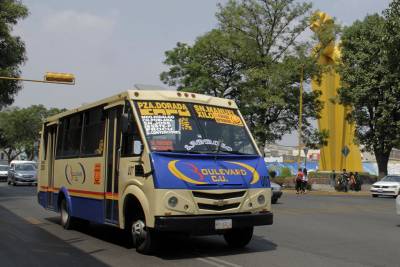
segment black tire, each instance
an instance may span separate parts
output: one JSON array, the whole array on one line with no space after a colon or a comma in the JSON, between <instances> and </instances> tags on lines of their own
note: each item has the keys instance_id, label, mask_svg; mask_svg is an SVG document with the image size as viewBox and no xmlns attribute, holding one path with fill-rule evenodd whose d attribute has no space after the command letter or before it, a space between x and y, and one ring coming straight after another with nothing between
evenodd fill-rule
<instances>
[{"instance_id":1,"label":"black tire","mask_svg":"<svg viewBox=\"0 0 400 267\"><path fill-rule=\"evenodd\" d=\"M378 195L376 194L372 194L373 199L374 198L378 197Z\"/></svg>"},{"instance_id":2,"label":"black tire","mask_svg":"<svg viewBox=\"0 0 400 267\"><path fill-rule=\"evenodd\" d=\"M145 225L145 220L143 215L140 216L132 220L129 224L129 230L131 237L132 243L133 245L139 253L147 255L154 253L157 249L160 241L159 238L159 234L153 229L147 228Z\"/></svg>"},{"instance_id":3,"label":"black tire","mask_svg":"<svg viewBox=\"0 0 400 267\"><path fill-rule=\"evenodd\" d=\"M65 199L62 199L60 205L60 220L61 224L64 229L69 230L73 228L75 222L75 218L73 218L70 214L69 209L67 203Z\"/></svg>"},{"instance_id":4,"label":"black tire","mask_svg":"<svg viewBox=\"0 0 400 267\"><path fill-rule=\"evenodd\" d=\"M246 246L251 240L253 233L253 227L248 227L246 228L238 228L227 231L224 235L224 238L227 243L230 247L237 248L242 248Z\"/></svg>"},{"instance_id":5,"label":"black tire","mask_svg":"<svg viewBox=\"0 0 400 267\"><path fill-rule=\"evenodd\" d=\"M271 201L272 204L276 204L278 200L278 198L272 198Z\"/></svg>"}]
</instances>

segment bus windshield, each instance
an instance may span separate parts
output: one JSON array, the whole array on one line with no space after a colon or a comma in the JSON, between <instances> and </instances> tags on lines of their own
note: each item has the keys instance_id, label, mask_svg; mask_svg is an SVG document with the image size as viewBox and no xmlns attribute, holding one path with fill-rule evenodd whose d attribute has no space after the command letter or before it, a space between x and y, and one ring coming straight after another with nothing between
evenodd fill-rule
<instances>
[{"instance_id":1,"label":"bus windshield","mask_svg":"<svg viewBox=\"0 0 400 267\"><path fill-rule=\"evenodd\" d=\"M191 103L160 101L137 101L135 104L139 114L146 136L147 140L152 151L161 151L195 153L245 154L252 155L257 153L252 141L236 109Z\"/></svg>"}]
</instances>

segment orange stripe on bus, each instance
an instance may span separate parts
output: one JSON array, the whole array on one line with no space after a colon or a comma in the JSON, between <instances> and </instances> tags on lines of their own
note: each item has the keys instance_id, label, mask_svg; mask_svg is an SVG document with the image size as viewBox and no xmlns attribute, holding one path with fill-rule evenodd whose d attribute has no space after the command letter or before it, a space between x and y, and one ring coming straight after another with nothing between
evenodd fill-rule
<instances>
[{"instance_id":1,"label":"orange stripe on bus","mask_svg":"<svg viewBox=\"0 0 400 267\"><path fill-rule=\"evenodd\" d=\"M67 189L70 195L74 196L87 197L91 198L102 199L106 196L108 199L108 196L103 192L98 192L82 190L74 189ZM41 186L43 192L57 192L61 189L59 188L50 188L45 186ZM118 199L118 194L114 195L111 192L111 198L114 199Z\"/></svg>"}]
</instances>

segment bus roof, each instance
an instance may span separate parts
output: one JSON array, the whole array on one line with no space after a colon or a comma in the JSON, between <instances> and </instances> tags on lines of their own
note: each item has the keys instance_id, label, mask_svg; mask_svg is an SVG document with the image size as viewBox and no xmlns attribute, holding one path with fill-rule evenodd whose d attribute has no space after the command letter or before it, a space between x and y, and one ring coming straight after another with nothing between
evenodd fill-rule
<instances>
[{"instance_id":1,"label":"bus roof","mask_svg":"<svg viewBox=\"0 0 400 267\"><path fill-rule=\"evenodd\" d=\"M127 99L138 100L172 101L183 102L198 103L211 105L237 109L237 105L234 101L227 99L210 96L201 94L186 92L167 90L128 90L113 96L88 104L83 105L77 108L72 109L55 115L47 118L45 122L49 122L56 121L60 118L82 111L98 106L104 105L106 106L108 105L113 106L123 102Z\"/></svg>"}]
</instances>

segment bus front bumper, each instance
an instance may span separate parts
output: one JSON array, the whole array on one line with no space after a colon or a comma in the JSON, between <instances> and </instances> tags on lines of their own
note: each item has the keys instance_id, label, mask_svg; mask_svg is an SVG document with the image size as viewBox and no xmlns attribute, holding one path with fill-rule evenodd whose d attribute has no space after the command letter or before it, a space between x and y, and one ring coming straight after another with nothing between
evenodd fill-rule
<instances>
[{"instance_id":1,"label":"bus front bumper","mask_svg":"<svg viewBox=\"0 0 400 267\"><path fill-rule=\"evenodd\" d=\"M180 232L194 234L211 234L222 233L227 230L231 229L265 225L273 225L273 212L262 212L264 213L244 214L236 214L214 215L179 216L160 216L155 218L155 230L166 232ZM223 220L231 220L231 228L227 229L216 229L218 222Z\"/></svg>"}]
</instances>

